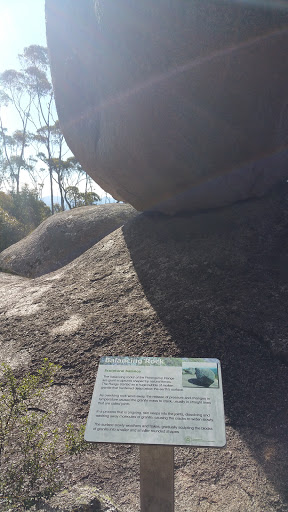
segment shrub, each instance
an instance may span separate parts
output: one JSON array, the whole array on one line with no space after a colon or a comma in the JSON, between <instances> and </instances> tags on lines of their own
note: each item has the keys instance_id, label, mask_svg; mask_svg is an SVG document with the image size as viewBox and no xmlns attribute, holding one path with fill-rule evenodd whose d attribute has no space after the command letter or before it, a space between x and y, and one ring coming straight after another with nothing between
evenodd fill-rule
<instances>
[{"instance_id":1,"label":"shrub","mask_svg":"<svg viewBox=\"0 0 288 512\"><path fill-rule=\"evenodd\" d=\"M41 498L49 498L62 487L59 471L59 462L64 453L59 440L59 433L57 429L51 430L47 427L49 414L37 408L39 399L47 388L53 384L54 376L60 367L49 362L45 359L41 368L34 374L29 374L21 379L16 379L15 375L10 366L2 363L2 376L0 386L0 509L5 510L12 506L15 511L28 509ZM84 440L84 427L77 429L71 424L67 424L66 431L65 451L69 454L78 454L89 446Z\"/></svg>"},{"instance_id":2,"label":"shrub","mask_svg":"<svg viewBox=\"0 0 288 512\"><path fill-rule=\"evenodd\" d=\"M27 185L25 185L19 194L11 193L11 195L13 202L13 209L12 213L25 227L25 234L29 233L33 230L42 222L51 215L51 211L49 207L41 200L38 197L37 191L29 189Z\"/></svg>"},{"instance_id":3,"label":"shrub","mask_svg":"<svg viewBox=\"0 0 288 512\"><path fill-rule=\"evenodd\" d=\"M24 186L19 194L14 193L6 194L0 191L0 252L9 246L15 243L35 229L42 221L49 217L51 213L50 208L46 206L44 202L38 199L37 192L32 190L29 190L27 186Z\"/></svg>"},{"instance_id":4,"label":"shrub","mask_svg":"<svg viewBox=\"0 0 288 512\"><path fill-rule=\"evenodd\" d=\"M16 218L11 215L0 206L0 252L9 246L15 243L25 236L25 231L24 227Z\"/></svg>"}]
</instances>

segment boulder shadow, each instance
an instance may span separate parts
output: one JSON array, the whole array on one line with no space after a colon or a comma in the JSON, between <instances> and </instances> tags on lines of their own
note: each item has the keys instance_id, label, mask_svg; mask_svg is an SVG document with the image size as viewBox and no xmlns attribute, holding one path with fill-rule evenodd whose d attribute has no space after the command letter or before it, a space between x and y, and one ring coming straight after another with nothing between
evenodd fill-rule
<instances>
[{"instance_id":1,"label":"boulder shadow","mask_svg":"<svg viewBox=\"0 0 288 512\"><path fill-rule=\"evenodd\" d=\"M288 499L288 446L287 367L288 363L286 339L288 334L287 329L288 288L286 274L282 272L283 262L288 264L288 249L284 242L288 224L287 185L260 200L240 202L230 207L174 217L142 214L128 223L123 228L124 237L140 282L147 298L164 327L165 355L167 355L167 330L173 347L176 343L178 357L208 357L220 359L222 366L225 411L228 424L238 431L274 487L284 499ZM156 355L150 346L151 355Z\"/></svg>"}]
</instances>

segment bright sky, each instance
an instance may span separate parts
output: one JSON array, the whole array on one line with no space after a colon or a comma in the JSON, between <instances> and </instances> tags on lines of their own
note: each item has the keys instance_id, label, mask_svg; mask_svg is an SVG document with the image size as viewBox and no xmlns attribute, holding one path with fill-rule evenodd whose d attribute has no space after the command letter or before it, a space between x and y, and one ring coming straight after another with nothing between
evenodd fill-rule
<instances>
[{"instance_id":1,"label":"bright sky","mask_svg":"<svg viewBox=\"0 0 288 512\"><path fill-rule=\"evenodd\" d=\"M8 69L19 69L18 54L22 53L24 48L32 44L38 44L46 47L45 16L45 0L0 0L0 73ZM12 109L6 110L5 108L3 119L5 126L10 131L14 131L17 118Z\"/></svg>"},{"instance_id":2,"label":"bright sky","mask_svg":"<svg viewBox=\"0 0 288 512\"><path fill-rule=\"evenodd\" d=\"M18 64L17 55L22 52L24 47L34 44L46 46L45 17L45 0L0 0L0 43L1 47L0 62L0 71L7 69L15 68Z\"/></svg>"},{"instance_id":3,"label":"bright sky","mask_svg":"<svg viewBox=\"0 0 288 512\"><path fill-rule=\"evenodd\" d=\"M45 19L45 0L0 0L0 73L8 69L19 69L18 54L22 53L24 48L33 44L47 46L46 38ZM16 130L15 122L16 116L13 115L10 110L6 110L4 122L9 131ZM46 182L43 191L43 196L49 195L49 184ZM95 184L95 191L103 197L104 191Z\"/></svg>"}]
</instances>

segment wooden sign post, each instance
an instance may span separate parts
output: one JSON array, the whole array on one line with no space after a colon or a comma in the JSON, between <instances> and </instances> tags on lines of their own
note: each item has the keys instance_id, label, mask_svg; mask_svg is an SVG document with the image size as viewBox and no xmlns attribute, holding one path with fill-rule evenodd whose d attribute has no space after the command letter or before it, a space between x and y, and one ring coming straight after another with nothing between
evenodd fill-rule
<instances>
[{"instance_id":1,"label":"wooden sign post","mask_svg":"<svg viewBox=\"0 0 288 512\"><path fill-rule=\"evenodd\" d=\"M109 356L101 358L86 427L85 440L92 442L135 444L140 444L140 480L141 512L174 512L174 446L222 447L226 445L223 394L220 362L216 359L196 358L126 357L114 357Z\"/></svg>"},{"instance_id":2,"label":"wooden sign post","mask_svg":"<svg viewBox=\"0 0 288 512\"><path fill-rule=\"evenodd\" d=\"M141 512L174 512L174 446L148 445L140 445L140 492Z\"/></svg>"}]
</instances>

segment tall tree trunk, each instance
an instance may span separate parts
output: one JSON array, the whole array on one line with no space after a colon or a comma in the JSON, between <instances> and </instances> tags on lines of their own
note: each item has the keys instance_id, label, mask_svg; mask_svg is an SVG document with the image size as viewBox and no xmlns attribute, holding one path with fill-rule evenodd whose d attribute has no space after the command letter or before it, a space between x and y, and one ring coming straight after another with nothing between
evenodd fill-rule
<instances>
[{"instance_id":1,"label":"tall tree trunk","mask_svg":"<svg viewBox=\"0 0 288 512\"><path fill-rule=\"evenodd\" d=\"M16 179L16 194L19 195L20 189L20 169L17 170Z\"/></svg>"},{"instance_id":2,"label":"tall tree trunk","mask_svg":"<svg viewBox=\"0 0 288 512\"><path fill-rule=\"evenodd\" d=\"M51 206L51 210L52 216L54 213L54 206L53 189L53 185L52 172L53 172L51 167L49 165L49 170L50 188L50 194Z\"/></svg>"}]
</instances>

